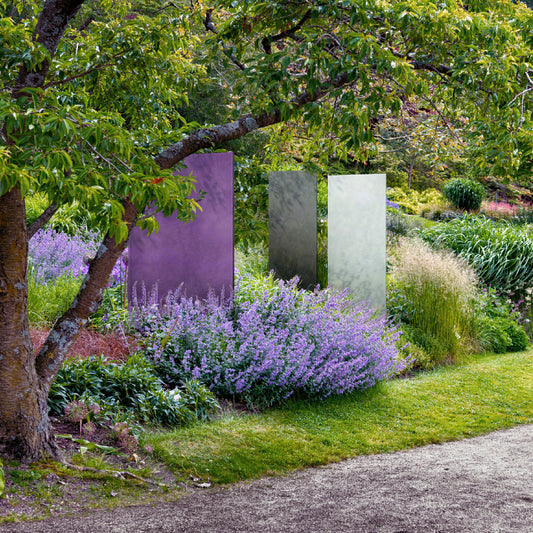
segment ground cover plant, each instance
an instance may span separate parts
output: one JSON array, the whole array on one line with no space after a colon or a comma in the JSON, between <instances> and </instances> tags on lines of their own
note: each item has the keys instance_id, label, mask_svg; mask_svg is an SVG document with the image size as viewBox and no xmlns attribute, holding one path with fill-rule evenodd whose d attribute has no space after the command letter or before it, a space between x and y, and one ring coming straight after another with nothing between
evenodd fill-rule
<instances>
[{"instance_id":1,"label":"ground cover plant","mask_svg":"<svg viewBox=\"0 0 533 533\"><path fill-rule=\"evenodd\" d=\"M93 356L83 360L79 359L68 361L61 368L51 388L48 401L51 413L57 416L76 408L84 414L79 417L80 424L86 416L87 422L91 424L90 406L97 406L98 421L106 420L114 424L118 422L129 422L170 426L180 425L200 419L204 419L218 407L214 396L200 384L191 379L172 389L164 388L153 367L141 354L136 354L123 363L110 363L101 356Z\"/></svg>"},{"instance_id":2,"label":"ground cover plant","mask_svg":"<svg viewBox=\"0 0 533 533\"><path fill-rule=\"evenodd\" d=\"M266 407L276 404L295 394L305 397L322 399L328 396L366 388L403 370L408 362L399 355L396 345L399 332L387 326L385 317L375 317L373 310L351 301L346 294L330 290L309 292L297 288L297 278L289 282L277 281L270 277L261 284L251 278L241 278L233 298L225 299L212 296L202 303L186 298L178 291L167 298L164 306L158 306L146 296L133 302L135 327L140 333L139 341L165 381L171 385L195 377L221 397L235 397L251 405Z\"/></svg>"},{"instance_id":3,"label":"ground cover plant","mask_svg":"<svg viewBox=\"0 0 533 533\"><path fill-rule=\"evenodd\" d=\"M446 203L445 199L441 193L434 188L430 188L423 191L418 191L414 189L406 189L399 187L387 188L387 199L399 207L403 213L414 215L420 214L423 209L431 206L440 205L445 205Z\"/></svg>"}]
</instances>

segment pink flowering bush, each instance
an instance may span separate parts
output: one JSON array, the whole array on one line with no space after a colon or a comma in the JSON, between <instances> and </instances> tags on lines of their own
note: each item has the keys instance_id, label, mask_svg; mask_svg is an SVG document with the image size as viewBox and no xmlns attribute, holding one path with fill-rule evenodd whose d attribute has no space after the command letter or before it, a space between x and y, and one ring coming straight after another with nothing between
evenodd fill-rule
<instances>
[{"instance_id":1,"label":"pink flowering bush","mask_svg":"<svg viewBox=\"0 0 533 533\"><path fill-rule=\"evenodd\" d=\"M481 212L490 218L497 219L509 219L517 216L519 212L519 207L502 201L495 203L497 202L485 202L483 203Z\"/></svg>"},{"instance_id":2,"label":"pink flowering bush","mask_svg":"<svg viewBox=\"0 0 533 533\"><path fill-rule=\"evenodd\" d=\"M354 304L345 293L329 291L306 292L297 288L297 279L290 282L273 282L262 290L251 290L242 279L233 298L228 299L211 297L202 303L185 297L178 291L167 298L165 305L160 307L143 297L141 302L134 301L133 319L146 353L168 385L174 385L191 378L198 379L220 397L234 397L256 406L265 407L278 403L295 394L305 397L323 399L330 395L364 389L406 368L407 361L399 356L395 343L399 335L397 329L388 327L385 317L376 317L371 309L361 304Z\"/></svg>"}]
</instances>

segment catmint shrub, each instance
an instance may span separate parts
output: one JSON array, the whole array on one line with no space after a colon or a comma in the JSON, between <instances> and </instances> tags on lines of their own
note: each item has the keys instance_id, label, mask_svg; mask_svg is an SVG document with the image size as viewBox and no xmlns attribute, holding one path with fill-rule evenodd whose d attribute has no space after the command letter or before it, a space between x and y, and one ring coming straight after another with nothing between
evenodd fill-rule
<instances>
[{"instance_id":1,"label":"catmint shrub","mask_svg":"<svg viewBox=\"0 0 533 533\"><path fill-rule=\"evenodd\" d=\"M42 283L53 281L66 274L76 277L86 273L88 268L87 260L95 255L98 246L96 232L86 238L68 235L44 227L31 238L29 245L29 274Z\"/></svg>"},{"instance_id":2,"label":"catmint shrub","mask_svg":"<svg viewBox=\"0 0 533 533\"><path fill-rule=\"evenodd\" d=\"M146 352L167 384L174 385L186 379L194 378L205 384L219 396L239 399L257 407L267 407L279 403L296 393L303 397L323 399L332 394L341 394L358 389L365 389L405 368L407 361L401 358L395 345L399 332L388 327L385 317L376 317L372 309L349 300L346 293L328 290L309 292L297 289L297 278L289 282L268 282L260 290L253 291L244 277L238 285L233 298L218 299L212 295L203 302L184 297L179 290L167 297L165 305L158 306L144 298L144 302L134 301L133 321Z\"/></svg>"}]
</instances>

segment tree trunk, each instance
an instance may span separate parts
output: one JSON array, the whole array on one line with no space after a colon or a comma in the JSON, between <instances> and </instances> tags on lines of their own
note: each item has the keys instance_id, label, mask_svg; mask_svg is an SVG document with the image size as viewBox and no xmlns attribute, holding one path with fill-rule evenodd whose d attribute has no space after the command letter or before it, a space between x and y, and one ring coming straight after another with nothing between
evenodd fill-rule
<instances>
[{"instance_id":1,"label":"tree trunk","mask_svg":"<svg viewBox=\"0 0 533 533\"><path fill-rule=\"evenodd\" d=\"M27 285L26 281L27 261L27 234L24 204L19 188L15 187L0 197L0 320L2 331L0 339L0 453L5 455L30 461L35 460L46 454L57 456L58 451L53 438L51 424L48 417L47 396L48 391L43 388L36 372L27 316Z\"/></svg>"},{"instance_id":2,"label":"tree trunk","mask_svg":"<svg viewBox=\"0 0 533 533\"><path fill-rule=\"evenodd\" d=\"M411 189L412 180L412 176L414 167L414 162L415 161L411 160L409 165L408 174L408 184L407 182L408 189Z\"/></svg>"},{"instance_id":3,"label":"tree trunk","mask_svg":"<svg viewBox=\"0 0 533 533\"><path fill-rule=\"evenodd\" d=\"M48 393L52 381L66 357L70 348L84 327L90 315L97 310L102 300L104 290L114 266L127 244L127 239L117 244L114 238L107 234L103 240L95 257L91 262L80 289L70 308L58 319L36 358L36 371L44 387ZM137 215L136 205L124 200L124 213L123 218L130 230L134 225Z\"/></svg>"},{"instance_id":4,"label":"tree trunk","mask_svg":"<svg viewBox=\"0 0 533 533\"><path fill-rule=\"evenodd\" d=\"M55 324L38 355L34 358L27 316L27 257L28 253L26 219L23 200L19 189L15 188L0 197L0 318L2 325L0 340L0 454L30 462L47 455L56 458L61 458L60 451L56 444L48 414L47 398L51 384L60 366L65 359L71 346L83 328L90 314L94 312L100 304L105 286L114 265L126 245L127 240L117 244L112 236L106 235L96 256L92 261L81 288L70 308ZM137 215L135 205L125 200L123 218L131 230Z\"/></svg>"}]
</instances>

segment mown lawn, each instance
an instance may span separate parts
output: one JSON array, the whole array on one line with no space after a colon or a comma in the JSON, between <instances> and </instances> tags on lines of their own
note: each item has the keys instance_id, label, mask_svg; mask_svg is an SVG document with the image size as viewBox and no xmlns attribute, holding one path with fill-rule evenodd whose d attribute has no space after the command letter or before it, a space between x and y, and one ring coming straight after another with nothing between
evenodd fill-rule
<instances>
[{"instance_id":1,"label":"mown lawn","mask_svg":"<svg viewBox=\"0 0 533 533\"><path fill-rule=\"evenodd\" d=\"M313 403L295 400L280 409L257 414L225 413L219 420L167 432L147 433L143 442L152 446L157 457L165 462L179 478L194 476L217 483L227 483L266 475L287 473L292 470L339 460L357 455L387 452L479 435L491 431L533 421L533 349L526 352L501 355L475 355L460 364L417 375L411 378L393 380L366 391Z\"/></svg>"}]
</instances>

